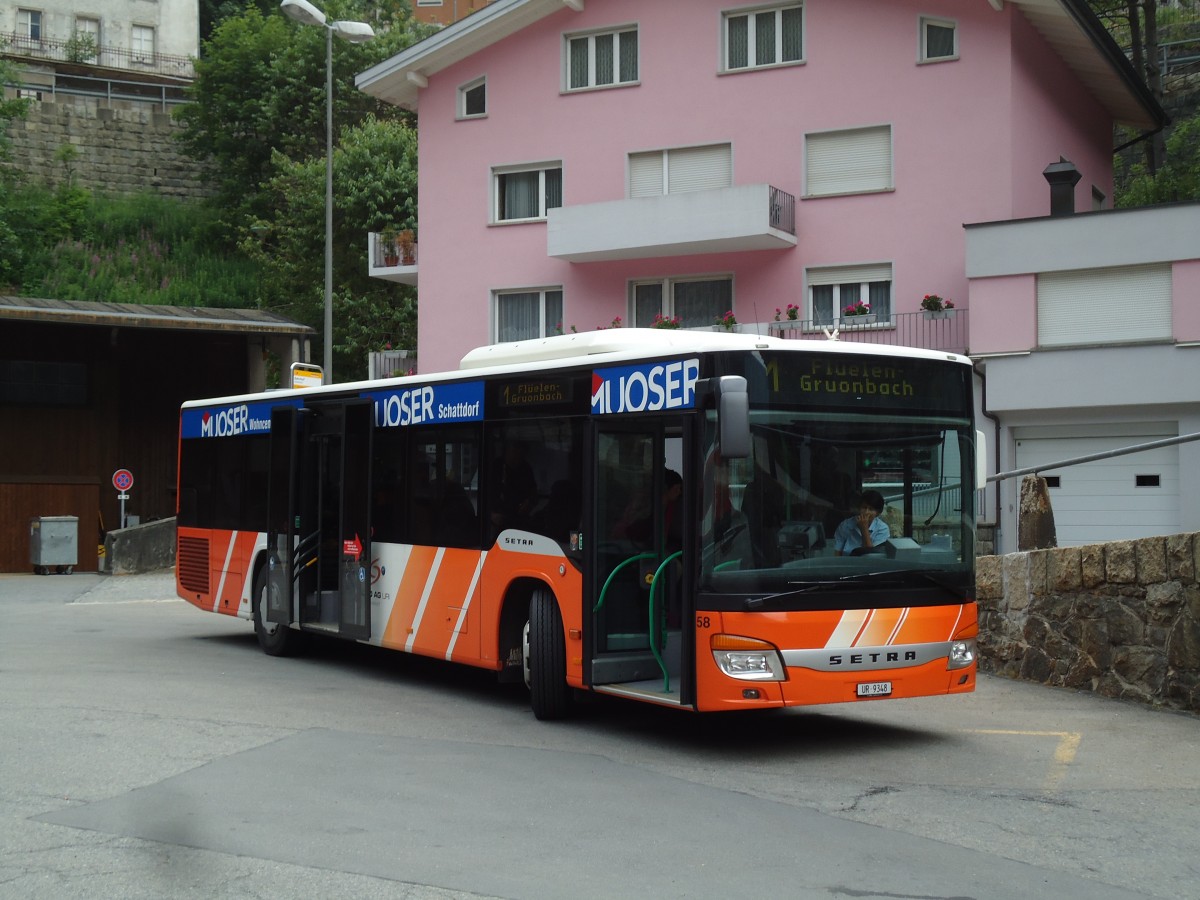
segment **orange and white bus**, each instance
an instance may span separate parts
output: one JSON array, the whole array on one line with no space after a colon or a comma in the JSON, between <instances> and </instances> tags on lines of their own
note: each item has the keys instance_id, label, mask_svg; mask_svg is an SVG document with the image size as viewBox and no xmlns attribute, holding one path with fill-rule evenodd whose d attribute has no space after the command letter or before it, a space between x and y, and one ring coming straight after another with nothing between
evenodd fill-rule
<instances>
[{"instance_id":1,"label":"orange and white bus","mask_svg":"<svg viewBox=\"0 0 1200 900\"><path fill-rule=\"evenodd\" d=\"M333 636L494 670L503 680L526 681L537 718L561 717L576 691L598 692L696 711L736 710L972 692L976 679L975 502L981 440L973 425L972 368L965 356L913 349L686 331L619 329L485 347L466 354L458 371L186 402L180 412L177 586L180 596L204 610L250 619L267 654L286 655L307 635ZM869 526L857 518L864 494L883 510Z\"/></svg>"}]
</instances>

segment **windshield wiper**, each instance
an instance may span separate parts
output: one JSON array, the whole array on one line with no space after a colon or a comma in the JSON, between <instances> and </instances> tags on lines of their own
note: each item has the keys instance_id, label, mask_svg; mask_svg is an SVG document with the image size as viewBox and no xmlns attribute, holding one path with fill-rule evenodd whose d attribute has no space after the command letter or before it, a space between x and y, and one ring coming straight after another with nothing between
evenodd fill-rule
<instances>
[{"instance_id":1,"label":"windshield wiper","mask_svg":"<svg viewBox=\"0 0 1200 900\"><path fill-rule=\"evenodd\" d=\"M943 569L937 569L935 570L911 570L906 574L916 575L937 586L959 599L966 599L968 595L965 590L939 576L943 575L947 571Z\"/></svg>"}]
</instances>

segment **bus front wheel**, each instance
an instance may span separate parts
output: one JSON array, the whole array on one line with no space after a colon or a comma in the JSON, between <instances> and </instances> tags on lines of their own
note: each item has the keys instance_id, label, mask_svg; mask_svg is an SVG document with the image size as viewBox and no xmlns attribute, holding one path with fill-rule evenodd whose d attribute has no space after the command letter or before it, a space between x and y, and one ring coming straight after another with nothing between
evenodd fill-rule
<instances>
[{"instance_id":1,"label":"bus front wheel","mask_svg":"<svg viewBox=\"0 0 1200 900\"><path fill-rule=\"evenodd\" d=\"M532 709L536 718L542 720L562 718L567 714L571 692L566 680L565 643L562 620L555 597L547 588L537 588L530 597L529 616L523 642L525 675L530 691Z\"/></svg>"},{"instance_id":2,"label":"bus front wheel","mask_svg":"<svg viewBox=\"0 0 1200 900\"><path fill-rule=\"evenodd\" d=\"M294 652L298 635L286 626L266 621L269 585L265 566L259 566L254 581L253 605L254 629L259 645L264 652L272 656L286 656Z\"/></svg>"}]
</instances>

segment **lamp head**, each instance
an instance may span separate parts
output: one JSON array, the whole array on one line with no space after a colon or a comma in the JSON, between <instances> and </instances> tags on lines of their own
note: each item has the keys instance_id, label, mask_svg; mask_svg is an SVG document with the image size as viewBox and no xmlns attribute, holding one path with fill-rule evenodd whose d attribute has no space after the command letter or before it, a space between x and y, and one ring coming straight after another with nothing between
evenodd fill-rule
<instances>
[{"instance_id":1,"label":"lamp head","mask_svg":"<svg viewBox=\"0 0 1200 900\"><path fill-rule=\"evenodd\" d=\"M331 25L334 34L351 43L363 43L372 39L375 35L371 26L365 23L353 21L334 21Z\"/></svg>"},{"instance_id":2,"label":"lamp head","mask_svg":"<svg viewBox=\"0 0 1200 900\"><path fill-rule=\"evenodd\" d=\"M295 20L304 24L326 26L326 17L323 12L307 0L282 0L281 9L286 15Z\"/></svg>"}]
</instances>

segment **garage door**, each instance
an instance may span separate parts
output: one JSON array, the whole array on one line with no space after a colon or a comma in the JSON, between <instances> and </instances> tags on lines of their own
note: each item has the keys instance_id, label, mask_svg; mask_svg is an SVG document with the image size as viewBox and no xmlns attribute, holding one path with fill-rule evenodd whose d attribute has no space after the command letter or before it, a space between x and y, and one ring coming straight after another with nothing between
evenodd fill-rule
<instances>
[{"instance_id":1,"label":"garage door","mask_svg":"<svg viewBox=\"0 0 1200 900\"><path fill-rule=\"evenodd\" d=\"M1178 446L1169 446L1061 468L1043 470L1040 474L1047 478L1059 546L1071 546L1176 533L1180 530ZM1162 439L1174 435L1155 434L1102 437L1024 438L1017 441L1017 467L1022 468L1065 460Z\"/></svg>"}]
</instances>

